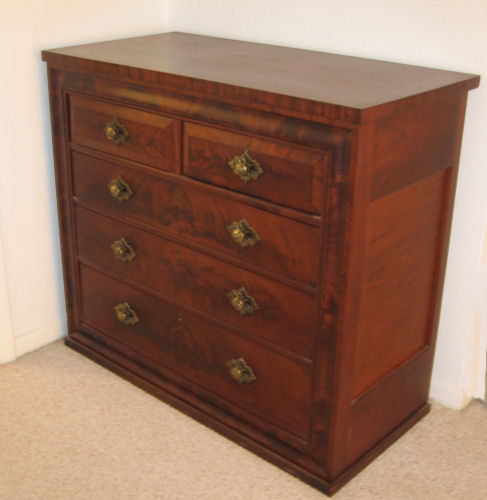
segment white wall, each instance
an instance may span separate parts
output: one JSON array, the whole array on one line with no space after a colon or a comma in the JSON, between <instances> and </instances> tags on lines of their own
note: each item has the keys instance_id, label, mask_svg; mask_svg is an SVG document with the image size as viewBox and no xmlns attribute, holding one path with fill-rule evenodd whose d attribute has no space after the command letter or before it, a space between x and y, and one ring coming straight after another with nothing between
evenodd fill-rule
<instances>
[{"instance_id":1,"label":"white wall","mask_svg":"<svg viewBox=\"0 0 487 500\"><path fill-rule=\"evenodd\" d=\"M171 30L182 31L355 55L481 74L487 77L487 3L483 0L272 0L248 0L241 2L222 0L170 0L169 5L169 24ZM483 123L487 109L487 78L480 89L470 93L466 121L448 266L431 393L431 397L458 409L472 396L483 397L487 332L487 234L487 164L487 142Z\"/></svg>"},{"instance_id":2,"label":"white wall","mask_svg":"<svg viewBox=\"0 0 487 500\"><path fill-rule=\"evenodd\" d=\"M15 358L15 349L13 337L13 330L11 320L8 289L7 287L6 272L1 225L0 228L0 363L4 363L10 361Z\"/></svg>"},{"instance_id":3,"label":"white wall","mask_svg":"<svg viewBox=\"0 0 487 500\"><path fill-rule=\"evenodd\" d=\"M2 0L0 4L0 34L1 66L0 95L2 100L0 125L0 362L8 361L23 353L56 339L66 333L65 317L57 226L45 65L40 59L40 50L66 45L166 31L166 0L106 0L102 2L91 0Z\"/></svg>"},{"instance_id":4,"label":"white wall","mask_svg":"<svg viewBox=\"0 0 487 500\"><path fill-rule=\"evenodd\" d=\"M344 0L249 0L239 2L227 0L124 0L99 2L92 0L3 0L0 5L0 43L2 59L0 138L2 149L0 170L0 363L65 334L63 298L57 229L45 69L40 60L40 49L171 30L184 31L376 58L487 75L487 2L483 0ZM470 93L465 130L449 260L431 395L445 404L458 408L470 397L483 395L487 336L487 198L484 193L487 185L487 141L482 139L483 130L482 115L487 109L487 83L483 81L480 89Z\"/></svg>"}]
</instances>

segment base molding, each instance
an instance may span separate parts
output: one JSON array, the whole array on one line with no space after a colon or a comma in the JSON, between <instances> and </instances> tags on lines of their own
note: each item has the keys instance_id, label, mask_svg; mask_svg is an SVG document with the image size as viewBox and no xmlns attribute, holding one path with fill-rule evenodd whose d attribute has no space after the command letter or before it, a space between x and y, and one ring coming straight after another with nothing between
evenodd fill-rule
<instances>
[{"instance_id":1,"label":"base molding","mask_svg":"<svg viewBox=\"0 0 487 500\"><path fill-rule=\"evenodd\" d=\"M16 357L18 357L58 340L65 336L67 328L65 323L61 321L56 321L45 326L29 332L21 336L14 339L14 344Z\"/></svg>"},{"instance_id":2,"label":"base molding","mask_svg":"<svg viewBox=\"0 0 487 500\"><path fill-rule=\"evenodd\" d=\"M451 409L460 410L467 406L472 398L466 395L462 389L443 382L435 378L433 378L431 382L429 398L436 402Z\"/></svg>"},{"instance_id":3,"label":"base molding","mask_svg":"<svg viewBox=\"0 0 487 500\"><path fill-rule=\"evenodd\" d=\"M137 372L133 371L134 365L133 360L125 360L118 354L112 352L108 353L104 347L78 332L65 338L65 344L149 393L153 395L219 433L317 489L331 496L336 492L425 415L427 414L430 408L430 404L425 404L412 414L387 436L334 480L330 481L314 473L278 454L257 442L235 428L221 422L206 412L204 407L198 407L157 385L151 380L144 376L143 369ZM167 386L167 379L163 382Z\"/></svg>"}]
</instances>

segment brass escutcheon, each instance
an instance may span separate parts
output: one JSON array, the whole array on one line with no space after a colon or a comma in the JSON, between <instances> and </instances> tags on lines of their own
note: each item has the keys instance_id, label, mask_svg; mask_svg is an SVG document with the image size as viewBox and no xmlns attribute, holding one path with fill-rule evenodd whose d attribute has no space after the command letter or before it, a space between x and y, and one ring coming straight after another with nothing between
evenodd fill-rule
<instances>
[{"instance_id":1,"label":"brass escutcheon","mask_svg":"<svg viewBox=\"0 0 487 500\"><path fill-rule=\"evenodd\" d=\"M119 304L117 304L114 308L118 320L126 325L131 325L136 323L140 320L135 312L127 302Z\"/></svg>"},{"instance_id":2,"label":"brass escutcheon","mask_svg":"<svg viewBox=\"0 0 487 500\"><path fill-rule=\"evenodd\" d=\"M128 262L134 259L136 255L134 250L132 246L127 242L125 238L122 237L120 240L117 240L112 243L111 246L115 256L117 258L123 262Z\"/></svg>"},{"instance_id":3,"label":"brass escutcheon","mask_svg":"<svg viewBox=\"0 0 487 500\"><path fill-rule=\"evenodd\" d=\"M118 119L116 117L110 122L105 125L105 133L106 137L116 145L119 145L128 139L129 134L125 127L119 123Z\"/></svg>"},{"instance_id":4,"label":"brass escutcheon","mask_svg":"<svg viewBox=\"0 0 487 500\"><path fill-rule=\"evenodd\" d=\"M229 360L226 364L230 372L230 375L241 384L244 383L249 383L257 379L255 374L251 367L247 364L243 358Z\"/></svg>"},{"instance_id":5,"label":"brass escutcheon","mask_svg":"<svg viewBox=\"0 0 487 500\"><path fill-rule=\"evenodd\" d=\"M243 181L245 183L258 178L264 172L259 163L252 158L249 153L249 144L247 144L244 152L240 155L236 156L231 160L228 163L231 168L235 174L239 176Z\"/></svg>"},{"instance_id":6,"label":"brass escutcheon","mask_svg":"<svg viewBox=\"0 0 487 500\"><path fill-rule=\"evenodd\" d=\"M243 219L238 222L234 220L227 228L233 240L237 243L244 248L249 245L254 246L259 240L260 242L260 237L256 231L249 224L246 219Z\"/></svg>"},{"instance_id":7,"label":"brass escutcheon","mask_svg":"<svg viewBox=\"0 0 487 500\"><path fill-rule=\"evenodd\" d=\"M244 287L237 290L234 289L227 293L227 297L234 309L242 315L252 314L259 309L259 307L255 299L250 295L248 293Z\"/></svg>"},{"instance_id":8,"label":"brass escutcheon","mask_svg":"<svg viewBox=\"0 0 487 500\"><path fill-rule=\"evenodd\" d=\"M118 201L123 202L129 199L133 195L133 191L127 182L126 183L120 175L118 178L110 181L107 185L110 193L114 198L118 199Z\"/></svg>"}]
</instances>

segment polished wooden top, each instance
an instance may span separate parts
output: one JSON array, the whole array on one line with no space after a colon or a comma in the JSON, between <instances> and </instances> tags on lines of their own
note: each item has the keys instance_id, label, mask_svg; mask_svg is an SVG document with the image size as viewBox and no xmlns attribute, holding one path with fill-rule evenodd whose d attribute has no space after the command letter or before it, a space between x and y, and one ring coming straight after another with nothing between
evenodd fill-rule
<instances>
[{"instance_id":1,"label":"polished wooden top","mask_svg":"<svg viewBox=\"0 0 487 500\"><path fill-rule=\"evenodd\" d=\"M124 66L130 75L130 69L138 69L137 79L150 82L159 81L158 74L175 75L202 81L250 89L349 108L355 110L363 110L441 88L455 86L460 91L469 90L478 86L480 77L474 75L341 55L174 32L56 49L43 52L43 59L55 67L65 67L69 63L70 69L109 74L114 72L110 65Z\"/></svg>"}]
</instances>

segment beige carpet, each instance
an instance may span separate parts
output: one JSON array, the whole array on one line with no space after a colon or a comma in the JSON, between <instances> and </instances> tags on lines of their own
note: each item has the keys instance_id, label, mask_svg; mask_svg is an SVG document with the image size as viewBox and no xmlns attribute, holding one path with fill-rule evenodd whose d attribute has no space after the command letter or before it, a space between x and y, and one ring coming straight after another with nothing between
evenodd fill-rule
<instances>
[{"instance_id":1,"label":"beige carpet","mask_svg":"<svg viewBox=\"0 0 487 500\"><path fill-rule=\"evenodd\" d=\"M9 500L28 499L126 499L291 500L324 499L324 495L173 409L57 342L7 365L0 365L0 498ZM435 499L483 500L487 498L487 407L476 401L461 413L435 405L428 416L333 497L337 500L385 499L390 500Z\"/></svg>"}]
</instances>

